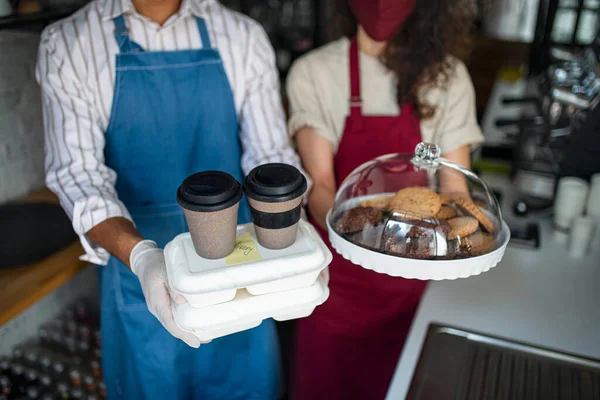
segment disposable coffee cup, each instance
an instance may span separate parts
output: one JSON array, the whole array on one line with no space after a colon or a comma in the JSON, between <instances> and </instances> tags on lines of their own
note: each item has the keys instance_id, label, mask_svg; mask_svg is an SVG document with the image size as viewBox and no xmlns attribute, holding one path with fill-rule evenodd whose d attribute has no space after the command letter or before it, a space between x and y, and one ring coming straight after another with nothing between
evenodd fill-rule
<instances>
[{"instance_id":1,"label":"disposable coffee cup","mask_svg":"<svg viewBox=\"0 0 600 400\"><path fill-rule=\"evenodd\" d=\"M569 252L572 257L577 258L581 258L586 256L588 252L595 233L596 223L595 217L587 216L581 216L574 219L570 234L570 239Z\"/></svg>"},{"instance_id":2,"label":"disposable coffee cup","mask_svg":"<svg viewBox=\"0 0 600 400\"><path fill-rule=\"evenodd\" d=\"M555 231L567 233L568 234L574 219L583 214L587 199L589 189L587 182L581 179L573 177L564 177L559 180L558 187L554 203L554 227Z\"/></svg>"},{"instance_id":3,"label":"disposable coffee cup","mask_svg":"<svg viewBox=\"0 0 600 400\"><path fill-rule=\"evenodd\" d=\"M301 208L303 196L307 189L307 181L303 174L295 167L285 164L274 163L261 165L250 172L244 182L244 190L249 202L257 238L261 246L270 249L283 249L292 245L296 239L298 227L298 222L301 216Z\"/></svg>"},{"instance_id":4,"label":"disposable coffee cup","mask_svg":"<svg viewBox=\"0 0 600 400\"><path fill-rule=\"evenodd\" d=\"M206 259L218 259L223 258L231 254L235 247L239 202L242 196L241 184L232 176L224 172L216 171L207 171L194 174L185 179L178 189L177 194L177 201L184 211L194 247L198 255Z\"/></svg>"}]
</instances>

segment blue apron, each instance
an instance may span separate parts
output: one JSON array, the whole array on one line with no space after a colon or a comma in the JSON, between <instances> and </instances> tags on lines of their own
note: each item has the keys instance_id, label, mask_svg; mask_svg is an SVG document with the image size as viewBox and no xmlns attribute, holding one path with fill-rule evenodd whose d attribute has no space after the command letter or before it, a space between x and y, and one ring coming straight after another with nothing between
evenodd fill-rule
<instances>
[{"instance_id":1,"label":"blue apron","mask_svg":"<svg viewBox=\"0 0 600 400\"><path fill-rule=\"evenodd\" d=\"M243 176L240 164L241 155L238 120L229 83L218 51L212 48L204 20L197 18L203 48L194 50L147 52L129 38L123 16L114 19L116 39L121 49L116 59L116 81L111 117L106 134L105 163L117 172L116 191L128 209L139 231L144 237L155 241L162 247L177 234L188 231L182 210L175 202L176 189L185 177L197 171L216 169L228 172L241 181ZM270 319L257 328L221 338L195 349L172 337L148 311L138 278L124 265L113 257L108 266L102 269L101 294L101 321L104 376L109 399L276 399L279 393L280 379L278 344L274 326ZM243 200L239 213L241 223L250 221L248 204Z\"/></svg>"}]
</instances>

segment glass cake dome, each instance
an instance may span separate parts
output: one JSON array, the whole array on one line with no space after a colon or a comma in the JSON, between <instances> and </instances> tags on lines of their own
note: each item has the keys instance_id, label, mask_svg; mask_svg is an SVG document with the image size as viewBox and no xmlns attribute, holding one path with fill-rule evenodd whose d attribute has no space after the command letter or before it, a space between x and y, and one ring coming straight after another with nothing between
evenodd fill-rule
<instances>
[{"instance_id":1,"label":"glass cake dome","mask_svg":"<svg viewBox=\"0 0 600 400\"><path fill-rule=\"evenodd\" d=\"M470 170L440 157L440 149L436 144L420 143L413 154L392 154L379 157L362 165L351 173L338 190L334 206L327 219L331 242L338 252L356 264L392 275L425 279L450 279L472 275L492 267L487 265L486 258L496 258L494 265L500 260L511 234L503 220L498 202L484 181ZM445 269L452 260L466 266L462 269L471 267L471 272L463 271L445 272L442 277L434 269L433 264L446 264ZM408 272L406 269L421 268L418 272ZM472 261L465 263L466 258Z\"/></svg>"}]
</instances>

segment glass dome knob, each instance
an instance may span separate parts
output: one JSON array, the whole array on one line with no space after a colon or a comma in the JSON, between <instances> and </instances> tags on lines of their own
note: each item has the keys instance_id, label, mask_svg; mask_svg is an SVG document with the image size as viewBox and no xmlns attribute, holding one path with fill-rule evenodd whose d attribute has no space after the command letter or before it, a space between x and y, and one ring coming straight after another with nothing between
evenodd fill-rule
<instances>
[{"instance_id":1,"label":"glass dome knob","mask_svg":"<svg viewBox=\"0 0 600 400\"><path fill-rule=\"evenodd\" d=\"M413 159L413 163L420 166L429 166L436 165L441 154L441 150L439 146L435 144L431 143L421 142L416 146L415 151L415 156Z\"/></svg>"}]
</instances>

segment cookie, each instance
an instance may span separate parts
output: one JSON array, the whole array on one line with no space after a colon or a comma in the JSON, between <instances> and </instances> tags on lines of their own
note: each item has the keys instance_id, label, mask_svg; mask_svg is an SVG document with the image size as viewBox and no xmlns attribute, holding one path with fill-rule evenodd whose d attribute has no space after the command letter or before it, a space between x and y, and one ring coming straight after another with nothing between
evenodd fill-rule
<instances>
[{"instance_id":1,"label":"cookie","mask_svg":"<svg viewBox=\"0 0 600 400\"><path fill-rule=\"evenodd\" d=\"M396 212L414 214L420 217L426 218L433 217L438 213L442 205L439 195L433 191L429 189L421 187L410 187L401 190L396 193L390 202L390 208Z\"/></svg>"},{"instance_id":2,"label":"cookie","mask_svg":"<svg viewBox=\"0 0 600 400\"><path fill-rule=\"evenodd\" d=\"M495 227L491 220L482 212L480 208L475 205L470 199L466 198L459 198L455 200L455 204L464 211L470 215L476 218L486 231L490 233L495 233Z\"/></svg>"},{"instance_id":3,"label":"cookie","mask_svg":"<svg viewBox=\"0 0 600 400\"><path fill-rule=\"evenodd\" d=\"M471 217L457 217L447 221L450 227L447 238L452 239L459 238L467 236L477 231L479 224L475 218Z\"/></svg>"},{"instance_id":4,"label":"cookie","mask_svg":"<svg viewBox=\"0 0 600 400\"><path fill-rule=\"evenodd\" d=\"M454 201L453 199L450 195L446 194L439 194L440 200L443 205L449 205L453 203Z\"/></svg>"},{"instance_id":5,"label":"cookie","mask_svg":"<svg viewBox=\"0 0 600 400\"><path fill-rule=\"evenodd\" d=\"M431 238L437 234L442 234L445 238L450 231L450 225L445 221L434 221L414 220L415 219L404 221L411 226L407 234L407 237L427 237Z\"/></svg>"},{"instance_id":6,"label":"cookie","mask_svg":"<svg viewBox=\"0 0 600 400\"><path fill-rule=\"evenodd\" d=\"M490 252L496 249L497 245L496 241L493 236L487 233L483 232L476 232L460 240L461 248L467 251L470 257L474 257L482 255Z\"/></svg>"},{"instance_id":7,"label":"cookie","mask_svg":"<svg viewBox=\"0 0 600 400\"><path fill-rule=\"evenodd\" d=\"M391 196L380 196L365 201L358 204L362 207L368 207L377 208L383 210L388 210L389 208L390 201L391 201L393 197Z\"/></svg>"},{"instance_id":8,"label":"cookie","mask_svg":"<svg viewBox=\"0 0 600 400\"><path fill-rule=\"evenodd\" d=\"M475 200L474 203L476 206L482 209L486 209L487 208L487 204L484 201L480 200Z\"/></svg>"},{"instance_id":9,"label":"cookie","mask_svg":"<svg viewBox=\"0 0 600 400\"><path fill-rule=\"evenodd\" d=\"M383 212L379 209L368 207L359 207L343 212L336 222L336 229L338 233L344 234L356 232L360 231L367 226L373 226L379 224L383 218Z\"/></svg>"},{"instance_id":10,"label":"cookie","mask_svg":"<svg viewBox=\"0 0 600 400\"><path fill-rule=\"evenodd\" d=\"M420 237L416 238L407 238L405 249L405 253L399 255L407 258L420 259L430 259L435 257L434 251L436 250L431 247L431 242L430 238L424 237Z\"/></svg>"},{"instance_id":11,"label":"cookie","mask_svg":"<svg viewBox=\"0 0 600 400\"><path fill-rule=\"evenodd\" d=\"M450 219L456 216L458 211L454 208L448 205L442 205L441 209L440 210L436 215L436 219L446 220Z\"/></svg>"},{"instance_id":12,"label":"cookie","mask_svg":"<svg viewBox=\"0 0 600 400\"><path fill-rule=\"evenodd\" d=\"M446 255L440 257L437 259L446 260L451 260L468 258L469 256L468 250L462 246L460 241L456 239L452 240L447 240L447 251Z\"/></svg>"}]
</instances>

